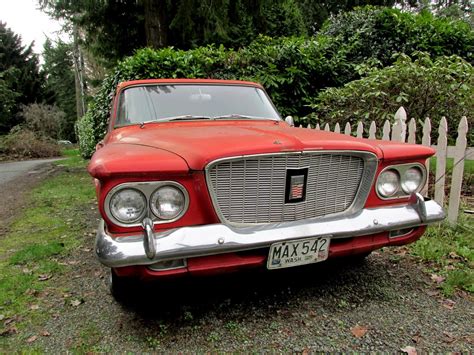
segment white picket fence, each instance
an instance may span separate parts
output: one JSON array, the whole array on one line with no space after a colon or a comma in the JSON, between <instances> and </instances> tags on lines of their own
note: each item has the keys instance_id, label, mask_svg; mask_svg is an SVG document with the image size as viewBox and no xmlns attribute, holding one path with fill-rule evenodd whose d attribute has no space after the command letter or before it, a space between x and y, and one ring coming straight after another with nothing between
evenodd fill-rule
<instances>
[{"instance_id":1,"label":"white picket fence","mask_svg":"<svg viewBox=\"0 0 474 355\"><path fill-rule=\"evenodd\" d=\"M432 127L430 119L426 118L421 129L422 135L421 141L422 145L430 146L436 150L436 168L434 192L434 200L443 206L446 198L445 194L446 174L446 162L447 158L454 158L448 205L448 221L452 223L456 223L458 216L461 199L461 192L465 160L474 160L474 148L467 146L467 142L468 122L466 117L462 117L457 130L458 134L455 146L447 146L447 139L448 123L444 116L440 122L438 130L438 139L436 145L432 145L431 138ZM386 119L382 129L382 140L388 140L416 144L416 136L418 131L416 121L413 117L407 124L407 115L404 108L400 107L396 112L393 125ZM355 134L359 138L377 139L377 127L373 120L369 126L368 137L364 137L364 127L362 122L358 122ZM347 135L352 135L352 128L350 124L346 122L343 133ZM334 127L333 131L337 133L341 133L341 126L337 122ZM425 196L428 190L428 180L422 191ZM323 128L326 132L331 130L329 124L325 124ZM300 128L306 128L313 129L310 124L306 127L300 126ZM314 129L321 130L319 124ZM429 175L429 160L427 168Z\"/></svg>"}]
</instances>

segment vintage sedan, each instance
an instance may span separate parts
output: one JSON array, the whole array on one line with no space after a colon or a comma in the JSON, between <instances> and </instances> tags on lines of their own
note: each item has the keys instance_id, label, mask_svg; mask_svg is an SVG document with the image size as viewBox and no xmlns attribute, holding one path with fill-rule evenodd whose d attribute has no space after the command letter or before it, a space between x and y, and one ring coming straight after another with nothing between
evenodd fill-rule
<instances>
[{"instance_id":1,"label":"vintage sedan","mask_svg":"<svg viewBox=\"0 0 474 355\"><path fill-rule=\"evenodd\" d=\"M275 270L323 261L329 258L368 255L371 251L386 246L407 244L420 238L428 224L444 219L444 213L439 204L419 194L426 181L425 161L435 152L429 147L384 141L361 139L330 132L296 128L282 119L261 85L242 81L168 79L129 81L118 86L114 100L107 135L99 144L88 168L90 174L94 177L102 220L98 229L95 251L101 263L111 268L112 290L115 296L125 293L132 280L147 280L180 275L214 274L253 267Z\"/></svg>"}]
</instances>

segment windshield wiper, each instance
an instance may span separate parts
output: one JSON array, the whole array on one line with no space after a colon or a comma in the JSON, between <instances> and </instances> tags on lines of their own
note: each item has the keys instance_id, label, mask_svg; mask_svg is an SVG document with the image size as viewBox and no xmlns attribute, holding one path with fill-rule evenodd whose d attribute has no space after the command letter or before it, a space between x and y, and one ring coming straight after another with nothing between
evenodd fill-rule
<instances>
[{"instance_id":1,"label":"windshield wiper","mask_svg":"<svg viewBox=\"0 0 474 355\"><path fill-rule=\"evenodd\" d=\"M205 119L209 120L232 119L257 119L272 120L276 120L269 118L265 117L255 116L236 114L231 114L227 115L212 116L196 115L184 115L174 116L157 119L145 121L140 123L141 128L146 124L156 122L165 122L181 120L194 120Z\"/></svg>"},{"instance_id":2,"label":"windshield wiper","mask_svg":"<svg viewBox=\"0 0 474 355\"><path fill-rule=\"evenodd\" d=\"M247 115L235 114L230 114L228 115L223 115L215 116L211 119L217 120L222 119L266 119L268 120L270 118L264 117Z\"/></svg>"},{"instance_id":3,"label":"windshield wiper","mask_svg":"<svg viewBox=\"0 0 474 355\"><path fill-rule=\"evenodd\" d=\"M162 120L165 121L184 120L207 119L212 119L214 118L209 116L193 115L179 115L181 116L177 116L167 117Z\"/></svg>"},{"instance_id":4,"label":"windshield wiper","mask_svg":"<svg viewBox=\"0 0 474 355\"><path fill-rule=\"evenodd\" d=\"M207 119L213 119L213 117L207 116L184 115L180 115L178 116L174 116L157 119L145 121L140 123L141 127L142 126L148 123L159 122L163 122L179 120L188 120Z\"/></svg>"}]
</instances>

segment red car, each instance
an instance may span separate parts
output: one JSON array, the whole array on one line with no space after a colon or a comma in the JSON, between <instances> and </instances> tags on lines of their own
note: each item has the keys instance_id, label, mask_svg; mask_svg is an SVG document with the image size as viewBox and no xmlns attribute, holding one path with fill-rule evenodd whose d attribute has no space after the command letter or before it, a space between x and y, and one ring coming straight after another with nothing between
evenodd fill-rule
<instances>
[{"instance_id":1,"label":"red car","mask_svg":"<svg viewBox=\"0 0 474 355\"><path fill-rule=\"evenodd\" d=\"M251 267L260 267L272 270L318 262L335 257L365 255L383 246L407 244L420 238L429 223L441 221L445 214L440 206L419 193L426 181L425 161L435 152L429 147L384 141L360 139L330 132L295 128L282 119L263 88L257 83L238 81L169 79L131 81L120 84L116 92L108 132L91 160L88 170L95 179L99 207L103 220L99 226L96 243L96 254L101 262L112 269L112 291L117 296L126 291L132 280L156 279L172 275L221 273Z\"/></svg>"}]
</instances>

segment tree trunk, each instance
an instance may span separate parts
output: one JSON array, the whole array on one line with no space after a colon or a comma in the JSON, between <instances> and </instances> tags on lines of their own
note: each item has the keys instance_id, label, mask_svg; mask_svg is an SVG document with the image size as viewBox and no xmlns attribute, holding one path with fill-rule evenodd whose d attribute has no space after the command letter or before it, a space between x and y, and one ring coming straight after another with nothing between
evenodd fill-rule
<instances>
[{"instance_id":1,"label":"tree trunk","mask_svg":"<svg viewBox=\"0 0 474 355\"><path fill-rule=\"evenodd\" d=\"M85 113L86 110L85 105L85 92L84 88L85 86L83 73L84 63L82 54L79 47L79 36L78 29L76 24L74 24L73 31L73 55L74 61L75 81L76 101L77 119L81 118Z\"/></svg>"},{"instance_id":2,"label":"tree trunk","mask_svg":"<svg viewBox=\"0 0 474 355\"><path fill-rule=\"evenodd\" d=\"M166 14L167 8L166 4L166 0L143 0L144 9L145 29L146 38L147 46L154 48L162 48L167 46L167 37L168 27Z\"/></svg>"}]
</instances>

